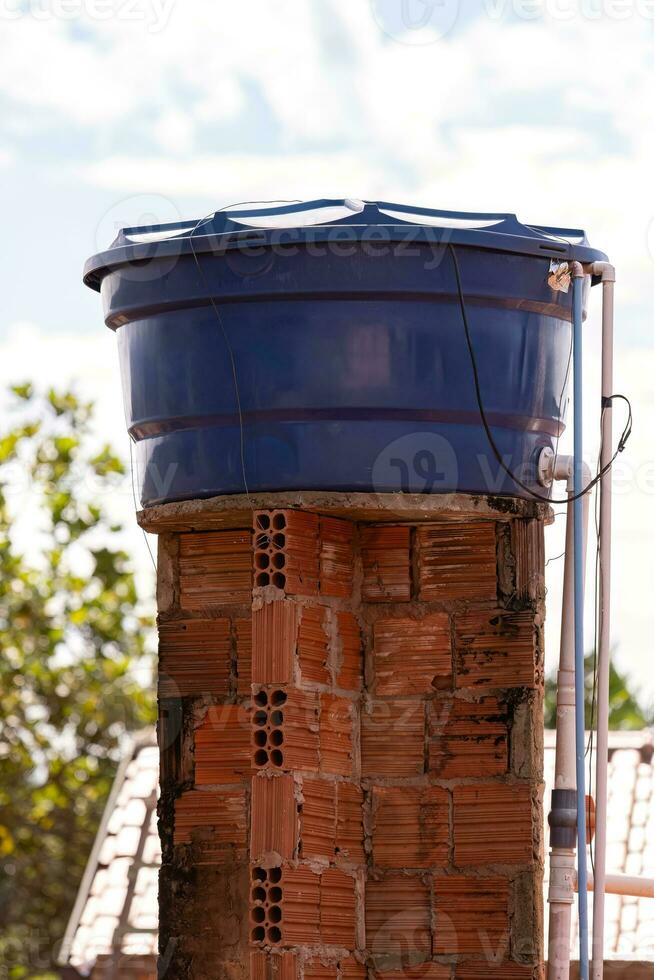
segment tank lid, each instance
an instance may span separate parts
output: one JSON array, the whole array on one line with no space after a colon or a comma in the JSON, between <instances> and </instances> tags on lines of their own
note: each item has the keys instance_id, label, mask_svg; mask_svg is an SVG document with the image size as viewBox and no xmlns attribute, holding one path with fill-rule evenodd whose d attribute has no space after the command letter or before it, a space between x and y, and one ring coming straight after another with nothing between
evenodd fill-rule
<instances>
[{"instance_id":1,"label":"tank lid","mask_svg":"<svg viewBox=\"0 0 654 980\"><path fill-rule=\"evenodd\" d=\"M514 214L449 211L383 202L371 202L348 198L315 200L307 202L254 202L230 206L196 220L123 228L108 249L90 258L85 265L84 282L99 291L103 276L122 264L196 252L219 252L235 248L333 240L340 245L359 240L440 244L453 244L524 255L535 255L570 261L590 262L607 259L605 254L590 247L584 230L521 223Z\"/></svg>"}]
</instances>

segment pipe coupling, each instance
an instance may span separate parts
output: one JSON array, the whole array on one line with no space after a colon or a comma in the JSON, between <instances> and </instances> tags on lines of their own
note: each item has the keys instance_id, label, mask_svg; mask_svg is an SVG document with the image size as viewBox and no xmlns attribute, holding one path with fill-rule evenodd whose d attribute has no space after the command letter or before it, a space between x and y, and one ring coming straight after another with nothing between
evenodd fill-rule
<instances>
[{"instance_id":1,"label":"pipe coupling","mask_svg":"<svg viewBox=\"0 0 654 980\"><path fill-rule=\"evenodd\" d=\"M551 800L551 810L548 817L548 821L550 828L550 841L551 847L556 848L574 849L577 841L577 799L575 790L563 789L553 789Z\"/></svg>"}]
</instances>

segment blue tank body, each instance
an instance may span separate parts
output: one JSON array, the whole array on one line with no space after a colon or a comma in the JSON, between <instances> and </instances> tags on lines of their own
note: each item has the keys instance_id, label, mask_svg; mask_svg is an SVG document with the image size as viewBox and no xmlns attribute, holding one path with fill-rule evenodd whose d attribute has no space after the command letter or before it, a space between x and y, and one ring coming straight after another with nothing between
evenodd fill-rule
<instances>
[{"instance_id":1,"label":"blue tank body","mask_svg":"<svg viewBox=\"0 0 654 980\"><path fill-rule=\"evenodd\" d=\"M530 496L500 469L481 425L452 252L458 260L484 406L496 443L509 467L538 492L535 464L542 446L553 446L562 428L571 340L571 293L551 287L551 263L603 259L579 231L523 226L512 215L473 215L359 202L323 201L299 206L219 212L204 222L122 230L112 247L86 263L85 282L102 293L106 323L117 331L126 415L134 443L142 505L232 493L302 489L366 491L447 492Z\"/></svg>"}]
</instances>

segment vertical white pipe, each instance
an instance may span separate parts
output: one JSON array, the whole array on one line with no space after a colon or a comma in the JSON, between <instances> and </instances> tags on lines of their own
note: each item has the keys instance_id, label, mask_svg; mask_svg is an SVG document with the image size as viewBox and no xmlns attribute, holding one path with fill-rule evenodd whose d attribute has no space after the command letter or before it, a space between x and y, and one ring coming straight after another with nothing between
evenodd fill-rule
<instances>
[{"instance_id":1,"label":"vertical white pipe","mask_svg":"<svg viewBox=\"0 0 654 980\"><path fill-rule=\"evenodd\" d=\"M574 611L574 503L567 506L566 527L566 538L559 666L557 678L557 709L555 774L554 789L570 791L574 795L576 788L575 654ZM575 869L575 845L569 848L552 847L550 853L548 971L548 980L569 980L571 935L571 916L575 895L576 874ZM589 511L589 494L583 496L583 522L584 560L586 553ZM584 485L590 481L590 471L584 466ZM568 481L568 492L572 495L573 487L572 473Z\"/></svg>"},{"instance_id":2,"label":"vertical white pipe","mask_svg":"<svg viewBox=\"0 0 654 980\"><path fill-rule=\"evenodd\" d=\"M592 980L603 980L604 928L605 907L608 746L610 657L611 552L612 512L612 472L608 468L600 480L600 580L597 709L596 810L592 961ZM602 405L601 446L600 462L601 470L609 466L612 453L612 407L609 399L613 392L613 338L615 273L613 267L604 263L596 270L602 274L602 380L601 385Z\"/></svg>"},{"instance_id":3,"label":"vertical white pipe","mask_svg":"<svg viewBox=\"0 0 654 980\"><path fill-rule=\"evenodd\" d=\"M577 860L579 939L579 968L580 980L589 980L589 948L586 825L585 762L585 668L584 613L585 547L583 527L584 493L584 487L588 485L584 477L583 448L583 299L584 269L578 262L572 262L573 350L574 424L574 519L575 586L574 595L576 732L577 827Z\"/></svg>"}]
</instances>

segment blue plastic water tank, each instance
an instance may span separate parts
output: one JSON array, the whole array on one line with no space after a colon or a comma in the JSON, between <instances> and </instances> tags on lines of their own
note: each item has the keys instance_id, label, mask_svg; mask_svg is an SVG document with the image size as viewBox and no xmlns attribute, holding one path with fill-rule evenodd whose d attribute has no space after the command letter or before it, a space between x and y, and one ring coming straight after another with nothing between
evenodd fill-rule
<instances>
[{"instance_id":1,"label":"blue plastic water tank","mask_svg":"<svg viewBox=\"0 0 654 980\"><path fill-rule=\"evenodd\" d=\"M603 260L604 254L589 247L583 231L521 225L513 215L446 212L382 203L324 200L304 204L219 211L203 221L123 229L109 249L86 262L84 281L102 294L106 324L117 332L127 420L134 441L140 494L143 505L230 493L300 489L470 493L529 496L500 469L481 425L452 254L458 259L484 405L497 445L511 470L538 492L535 465L541 447L553 445L562 428L571 340L571 294L550 286L551 262Z\"/></svg>"}]
</instances>

